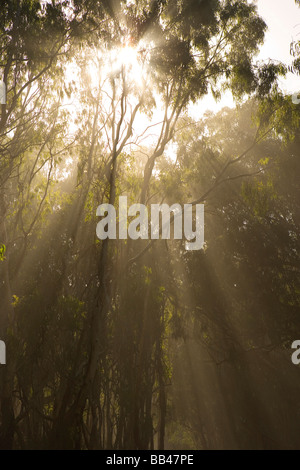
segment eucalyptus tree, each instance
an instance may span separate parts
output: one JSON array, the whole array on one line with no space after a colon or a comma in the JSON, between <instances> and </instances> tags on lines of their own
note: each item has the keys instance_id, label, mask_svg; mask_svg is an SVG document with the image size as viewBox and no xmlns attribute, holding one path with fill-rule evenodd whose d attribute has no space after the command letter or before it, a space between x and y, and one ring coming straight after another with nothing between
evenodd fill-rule
<instances>
[{"instance_id":1,"label":"eucalyptus tree","mask_svg":"<svg viewBox=\"0 0 300 470\"><path fill-rule=\"evenodd\" d=\"M80 136L82 147L80 162L80 183L89 187L98 185L96 192L101 202L116 203L116 193L127 191L120 172L124 170L124 161L130 161L129 153L134 156L143 153L146 160L140 185L140 196L134 193L141 203L147 203L151 179L157 161L164 153L167 145L174 137L178 120L191 102L196 102L211 90L217 97L227 86L238 99L248 93L268 94L276 77L273 66L258 67L252 62L263 39L266 25L258 15L255 5L247 2L216 1L184 2L158 0L150 2L126 2L118 7L112 2L114 15L110 21L106 39L96 30L89 38L89 47L79 51L75 60L81 67L84 79L82 88L78 88L81 100L81 127ZM69 386L66 392L69 402L67 408L62 409L58 427L67 415L68 435L83 410L99 371L99 364L104 364L107 350L103 343L109 334L108 320L116 308L116 299L125 299L124 292L135 296L126 283L120 283L114 267L120 264L114 243L106 239L99 245L98 291L96 305L91 315L91 340L89 356L78 392L71 398ZM145 441L145 429L137 424L144 421L141 416L151 417L151 404L146 406L143 400L139 411L137 399L133 409L129 407L120 410L122 426L131 414L135 416L135 433L128 443L123 430L116 429L115 445L110 437L106 445L131 446L137 448L154 446L151 431ZM160 106L161 118L155 124L156 132L149 150L142 147L143 138L153 130L153 123L145 125L142 131L137 125L143 113L149 116ZM128 242L128 249L122 259L123 264L134 253L135 247ZM151 310L146 297L143 309ZM97 201L92 197L94 208ZM135 269L144 269L136 264ZM150 414L143 411L148 407ZM119 295L114 299L113 292Z\"/></svg>"},{"instance_id":2,"label":"eucalyptus tree","mask_svg":"<svg viewBox=\"0 0 300 470\"><path fill-rule=\"evenodd\" d=\"M97 2L50 2L33 0L11 1L4 0L1 5L0 19L1 37L0 56L1 78L6 91L6 98L1 105L0 132L0 194L1 208L0 231L1 246L5 247L6 255L1 267L1 334L6 335L7 328L14 329L14 314L13 295L18 273L30 245L31 236L41 226L45 212L49 211L48 195L55 176L57 164L70 146L70 138L62 131L66 117L61 107L64 88L64 68L63 63L69 56L73 47L84 40L84 35L104 21L109 13ZM12 401L12 389L15 364L13 360L8 363L6 371L2 370L1 392L1 446L11 448L14 431L14 425Z\"/></svg>"},{"instance_id":3,"label":"eucalyptus tree","mask_svg":"<svg viewBox=\"0 0 300 470\"><path fill-rule=\"evenodd\" d=\"M29 298L45 315L31 316L46 345L54 331L60 345L50 348L60 364L58 374L50 367L45 379L41 370L49 359L44 351L42 363L28 368L39 385L32 401L30 387L24 375L19 377L19 406L12 401L12 388L16 366L12 364L2 400L2 446L10 448L16 432L22 447L22 434L32 429L32 441L49 448L153 448L155 431L159 431L158 447L163 448L167 402L166 391L169 375L167 364L165 339L171 314L178 310L178 298L166 295L162 272L175 293L167 263L160 272L161 247L143 257L136 254L137 246L145 254L143 241L121 245L107 239L89 249L90 240L95 241L95 208L101 202L116 203L116 195L127 192L134 199L146 204L153 198L165 197L154 177L168 145L174 137L180 118L190 103L196 102L211 91L217 97L228 87L237 99L246 94L268 95L281 68L273 65L255 65L254 57L263 41L266 25L258 15L255 4L246 1L142 0L133 2L112 0L102 1L5 2L0 14L3 40L1 55L7 92L7 105L2 105L1 128L1 194L3 211L1 241L8 248L1 267L5 281L1 287L7 298L3 309L13 322L17 300L12 304L11 280L20 273L30 237L37 245L37 236L47 237L47 230L38 232L46 211L53 211L53 217L63 221L61 230L51 235L54 246L45 243L44 257L49 259L46 267L38 263L35 284L39 300L28 292L24 304L19 304L18 311L29 312ZM68 157L78 170L76 182L71 192L71 205L49 201L49 195L57 175L56 166L66 170ZM60 337L50 318L73 317L81 323L78 331L73 331L72 356L66 350L71 336ZM57 272L59 281L47 285L41 281L44 272ZM64 95L75 100L72 116L63 112ZM20 343L26 350L27 340L39 345L28 333ZM89 253L88 266L81 270L85 253ZM156 122L150 121L159 108L160 116ZM75 127L75 138L68 122L71 118ZM15 255L13 267L9 265L11 251ZM89 268L93 270L88 283L85 279ZM65 293L72 294L73 300L67 303ZM87 307L87 313L80 302L83 296ZM153 140L146 146L146 137Z\"/></svg>"}]
</instances>

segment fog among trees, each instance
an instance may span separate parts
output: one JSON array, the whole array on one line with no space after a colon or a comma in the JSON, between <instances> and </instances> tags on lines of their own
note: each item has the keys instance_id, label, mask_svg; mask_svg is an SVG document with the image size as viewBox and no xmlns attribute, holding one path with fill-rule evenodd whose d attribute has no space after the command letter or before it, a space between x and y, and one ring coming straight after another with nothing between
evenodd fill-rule
<instances>
[{"instance_id":1,"label":"fog among trees","mask_svg":"<svg viewBox=\"0 0 300 470\"><path fill-rule=\"evenodd\" d=\"M145 450L266 449L299 449L300 420L298 367L292 362L292 343L300 338L300 189L300 105L281 91L277 81L291 70L296 75L300 69L300 42L292 42L293 67L277 62L256 60L268 26L259 16L255 2L244 0L46 0L2 0L0 11L0 68L7 95L0 114L0 339L6 344L6 364L0 365L0 449ZM205 244L201 250L186 250L185 240L173 239L174 216L169 240L99 239L96 234L98 205L111 204L118 211L119 196L127 196L128 205L177 204L205 205ZM230 89L237 107L203 113L200 100L210 94L219 100ZM190 105L199 105L199 118L191 118Z\"/></svg>"}]
</instances>

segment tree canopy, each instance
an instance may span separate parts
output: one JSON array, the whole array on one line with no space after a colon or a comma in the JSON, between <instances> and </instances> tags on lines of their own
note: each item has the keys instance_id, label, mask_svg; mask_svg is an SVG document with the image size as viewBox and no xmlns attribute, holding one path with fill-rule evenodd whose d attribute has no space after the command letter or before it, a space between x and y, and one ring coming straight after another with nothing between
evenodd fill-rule
<instances>
[{"instance_id":1,"label":"tree canopy","mask_svg":"<svg viewBox=\"0 0 300 470\"><path fill-rule=\"evenodd\" d=\"M6 104L1 105L0 140L0 337L7 345L7 366L0 366L0 449L142 449L269 448L297 447L298 422L287 423L285 416L293 414L298 392L294 367L289 359L289 349L299 330L299 130L300 108L279 90L277 78L287 72L286 64L256 62L256 56L263 42L267 25L258 14L255 2L227 0L104 0L2 1L0 15L0 65L7 92ZM205 204L205 248L199 251L185 251L184 240L99 240L96 236L96 207L107 202L118 208L118 196L125 195L132 204ZM236 108L190 118L189 105L197 103L210 92L217 100L225 90L231 90L237 104ZM285 402L284 387L290 392L289 404Z\"/></svg>"}]
</instances>

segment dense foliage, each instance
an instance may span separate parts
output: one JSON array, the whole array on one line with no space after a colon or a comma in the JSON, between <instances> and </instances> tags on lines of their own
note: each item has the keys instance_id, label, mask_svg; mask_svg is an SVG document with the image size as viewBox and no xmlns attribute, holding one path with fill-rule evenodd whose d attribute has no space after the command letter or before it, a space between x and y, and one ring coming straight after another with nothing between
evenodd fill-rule
<instances>
[{"instance_id":1,"label":"dense foliage","mask_svg":"<svg viewBox=\"0 0 300 470\"><path fill-rule=\"evenodd\" d=\"M7 345L7 365L0 368L0 449L59 449L268 448L297 447L298 421L296 370L290 360L290 347L299 330L300 287L299 282L299 133L300 107L279 92L275 79L286 71L284 64L256 64L255 56L263 40L266 26L251 1L207 0L74 1L3 0L0 13L0 64L7 89L7 105L2 105L0 127L0 335ZM103 201L118 206L118 195L126 195L132 203L205 203L205 249L198 252L186 252L183 241L98 240L96 236L96 209ZM216 97L229 88L239 103L236 109L203 116L196 122L188 116L188 106L212 91ZM160 115L154 131L150 124L160 108ZM119 58L127 50L126 61ZM125 63L133 52L132 63Z\"/></svg>"}]
</instances>

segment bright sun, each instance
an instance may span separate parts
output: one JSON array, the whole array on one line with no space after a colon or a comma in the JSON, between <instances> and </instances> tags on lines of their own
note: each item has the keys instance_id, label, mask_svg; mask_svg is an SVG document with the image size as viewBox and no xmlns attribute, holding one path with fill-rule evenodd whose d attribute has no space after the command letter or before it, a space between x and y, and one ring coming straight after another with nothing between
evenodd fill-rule
<instances>
[{"instance_id":1,"label":"bright sun","mask_svg":"<svg viewBox=\"0 0 300 470\"><path fill-rule=\"evenodd\" d=\"M143 67L140 50L139 48L125 45L110 51L109 58L110 65L114 71L114 69L119 71L123 68L130 79L130 81L134 81L137 85L142 85L143 79Z\"/></svg>"},{"instance_id":2,"label":"bright sun","mask_svg":"<svg viewBox=\"0 0 300 470\"><path fill-rule=\"evenodd\" d=\"M131 67L136 65L137 63L138 65L138 50L135 48L129 46L125 46L120 48L116 51L119 57L119 60L122 65L129 66Z\"/></svg>"},{"instance_id":3,"label":"bright sun","mask_svg":"<svg viewBox=\"0 0 300 470\"><path fill-rule=\"evenodd\" d=\"M99 85L99 81L107 79L113 74L125 73L128 84L134 84L140 88L145 87L146 71L146 62L144 53L145 49L141 49L140 45L135 47L125 44L109 50L99 50L95 49L93 54L90 55L86 66L93 86L96 87Z\"/></svg>"}]
</instances>

